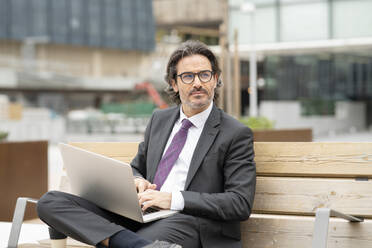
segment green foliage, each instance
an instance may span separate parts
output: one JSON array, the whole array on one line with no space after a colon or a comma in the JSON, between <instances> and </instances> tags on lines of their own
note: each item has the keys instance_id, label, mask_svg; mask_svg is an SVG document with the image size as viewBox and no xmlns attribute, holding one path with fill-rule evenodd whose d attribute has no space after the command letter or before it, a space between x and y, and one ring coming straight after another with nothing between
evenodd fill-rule
<instances>
[{"instance_id":1,"label":"green foliage","mask_svg":"<svg viewBox=\"0 0 372 248\"><path fill-rule=\"evenodd\" d=\"M104 104L101 106L101 110L105 113L121 113L126 115L127 116L150 116L156 107L153 103L149 102L132 102L130 103L108 103Z\"/></svg>"},{"instance_id":2,"label":"green foliage","mask_svg":"<svg viewBox=\"0 0 372 248\"><path fill-rule=\"evenodd\" d=\"M311 116L318 115L325 116L329 115L334 116L335 114L335 101L333 100L321 99L319 98L311 99L301 98L303 99L299 99L301 104L301 115L304 116Z\"/></svg>"},{"instance_id":3,"label":"green foliage","mask_svg":"<svg viewBox=\"0 0 372 248\"><path fill-rule=\"evenodd\" d=\"M254 130L262 130L273 129L274 127L274 122L265 117L250 117L246 118L241 118L240 121L242 123Z\"/></svg>"},{"instance_id":4,"label":"green foliage","mask_svg":"<svg viewBox=\"0 0 372 248\"><path fill-rule=\"evenodd\" d=\"M9 133L0 131L0 141L2 141L6 139L8 135L8 134Z\"/></svg>"}]
</instances>

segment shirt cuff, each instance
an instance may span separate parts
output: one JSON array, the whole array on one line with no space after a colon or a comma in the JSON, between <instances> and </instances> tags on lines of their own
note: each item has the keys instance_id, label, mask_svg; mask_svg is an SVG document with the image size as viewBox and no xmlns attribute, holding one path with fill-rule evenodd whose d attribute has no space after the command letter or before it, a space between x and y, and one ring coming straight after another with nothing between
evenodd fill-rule
<instances>
[{"instance_id":1,"label":"shirt cuff","mask_svg":"<svg viewBox=\"0 0 372 248\"><path fill-rule=\"evenodd\" d=\"M184 199L180 191L173 191L172 193L171 208L169 209L174 210L180 211L184 209Z\"/></svg>"}]
</instances>

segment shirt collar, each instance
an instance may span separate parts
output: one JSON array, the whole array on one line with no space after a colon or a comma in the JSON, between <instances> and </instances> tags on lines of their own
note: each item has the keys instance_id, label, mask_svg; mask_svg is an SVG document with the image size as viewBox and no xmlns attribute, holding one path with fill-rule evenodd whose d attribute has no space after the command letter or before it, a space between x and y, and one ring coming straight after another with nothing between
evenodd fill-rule
<instances>
[{"instance_id":1,"label":"shirt collar","mask_svg":"<svg viewBox=\"0 0 372 248\"><path fill-rule=\"evenodd\" d=\"M180 123L181 123L183 119L188 119L196 128L200 128L203 127L203 126L207 120L212 110L213 105L213 101L212 101L207 109L189 118L184 114L182 110L182 105L180 108L180 117L178 121Z\"/></svg>"}]
</instances>

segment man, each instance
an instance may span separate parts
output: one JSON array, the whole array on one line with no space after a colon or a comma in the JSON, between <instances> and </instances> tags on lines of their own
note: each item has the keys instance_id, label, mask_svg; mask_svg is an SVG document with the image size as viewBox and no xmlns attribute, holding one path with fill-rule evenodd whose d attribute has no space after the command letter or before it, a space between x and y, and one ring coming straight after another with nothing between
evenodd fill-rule
<instances>
[{"instance_id":1,"label":"man","mask_svg":"<svg viewBox=\"0 0 372 248\"><path fill-rule=\"evenodd\" d=\"M138 152L132 163L140 203L144 210L151 206L181 211L173 216L146 224L139 224L99 208L93 204L80 198L59 192L49 192L38 202L38 210L40 218L51 226L53 231L66 235L90 244L114 247L143 247L155 240L162 240L180 245L185 248L210 247L241 247L240 238L240 222L249 218L253 204L256 179L253 146L253 139L251 130L217 108L213 101L217 99L217 88L221 86L219 65L216 58L205 44L195 41L186 41L171 56L167 66L166 80L169 84L167 91L178 105L164 110L155 111L146 129L144 140L139 146Z\"/></svg>"}]
</instances>

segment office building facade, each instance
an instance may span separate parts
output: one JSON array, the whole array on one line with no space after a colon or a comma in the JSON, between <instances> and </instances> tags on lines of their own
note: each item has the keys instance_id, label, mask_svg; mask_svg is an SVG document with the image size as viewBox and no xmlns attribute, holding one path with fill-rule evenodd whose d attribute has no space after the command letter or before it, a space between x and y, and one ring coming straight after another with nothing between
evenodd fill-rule
<instances>
[{"instance_id":1,"label":"office building facade","mask_svg":"<svg viewBox=\"0 0 372 248\"><path fill-rule=\"evenodd\" d=\"M284 113L281 109L269 110L268 103L275 109L280 105L295 109L299 116L293 117L300 125L305 126L307 121L311 127L313 123L323 123L320 119L330 119L330 125L335 125L334 132L367 128L372 125L372 17L370 13L372 6L372 0L230 0L230 13L229 40L233 42L233 31L238 29L239 37L239 46L242 62L242 80L243 104L247 105L247 99L249 95L245 92L249 85L249 55L253 48L258 58L258 82L259 100L261 104L261 113L276 120L280 127L285 119L272 112ZM242 6L247 5L256 7L246 12ZM341 122L348 123L342 126Z\"/></svg>"}]
</instances>

